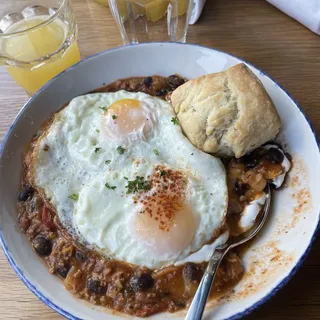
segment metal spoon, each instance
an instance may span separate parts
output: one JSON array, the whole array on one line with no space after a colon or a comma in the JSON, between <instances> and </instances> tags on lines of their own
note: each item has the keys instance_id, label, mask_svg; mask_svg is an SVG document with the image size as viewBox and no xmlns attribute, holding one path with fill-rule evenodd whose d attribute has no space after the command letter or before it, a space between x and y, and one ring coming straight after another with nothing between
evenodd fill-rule
<instances>
[{"instance_id":1,"label":"metal spoon","mask_svg":"<svg viewBox=\"0 0 320 320\"><path fill-rule=\"evenodd\" d=\"M271 194L269 185L265 188L266 197L266 201L262 212L258 216L253 227L246 232L235 237L231 237L226 244L220 246L216 248L213 254L208 263L208 265L201 281L191 304L185 319L188 320L200 320L203 314L207 300L209 294L218 268L223 258L229 250L233 248L246 242L256 236L261 229L265 222L267 218L269 211L271 199Z\"/></svg>"}]
</instances>

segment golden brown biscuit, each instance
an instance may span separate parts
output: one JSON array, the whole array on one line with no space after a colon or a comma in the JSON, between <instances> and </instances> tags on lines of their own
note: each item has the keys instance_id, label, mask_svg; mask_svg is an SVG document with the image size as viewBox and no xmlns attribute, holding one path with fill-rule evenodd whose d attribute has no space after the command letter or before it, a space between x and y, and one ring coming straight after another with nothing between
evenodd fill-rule
<instances>
[{"instance_id":1,"label":"golden brown biscuit","mask_svg":"<svg viewBox=\"0 0 320 320\"><path fill-rule=\"evenodd\" d=\"M179 87L172 93L171 100L180 123L187 137L198 149L221 156L231 156L240 157L270 140L274 139L279 131L281 124L280 118L271 99L258 79L245 64L239 64L223 72L205 75L187 82Z\"/></svg>"}]
</instances>

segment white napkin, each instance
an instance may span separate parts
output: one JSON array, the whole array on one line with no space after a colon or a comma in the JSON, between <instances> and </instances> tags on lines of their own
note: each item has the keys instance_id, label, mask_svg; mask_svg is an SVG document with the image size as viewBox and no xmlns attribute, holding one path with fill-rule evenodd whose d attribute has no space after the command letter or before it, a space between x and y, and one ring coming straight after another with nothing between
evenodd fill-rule
<instances>
[{"instance_id":1,"label":"white napkin","mask_svg":"<svg viewBox=\"0 0 320 320\"><path fill-rule=\"evenodd\" d=\"M201 14L205 4L206 0L193 0L193 8L189 23L191 25L195 24L199 18Z\"/></svg>"},{"instance_id":2,"label":"white napkin","mask_svg":"<svg viewBox=\"0 0 320 320\"><path fill-rule=\"evenodd\" d=\"M266 0L270 3L285 13L298 21L307 27L314 32L320 35L320 0Z\"/></svg>"}]
</instances>

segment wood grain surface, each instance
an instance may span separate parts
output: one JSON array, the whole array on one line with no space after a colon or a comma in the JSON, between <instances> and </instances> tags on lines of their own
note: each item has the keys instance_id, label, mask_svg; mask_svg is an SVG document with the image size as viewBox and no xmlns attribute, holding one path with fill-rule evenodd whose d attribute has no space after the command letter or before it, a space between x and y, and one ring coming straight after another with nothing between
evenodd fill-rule
<instances>
[{"instance_id":1,"label":"wood grain surface","mask_svg":"<svg viewBox=\"0 0 320 320\"><path fill-rule=\"evenodd\" d=\"M188 42L196 43L226 51L250 62L265 71L289 91L302 107L310 119L318 134L320 133L320 89L319 85L320 71L320 37L316 35L263 0L208 0L204 13L197 24L189 28L188 37ZM280 319L284 320L307 319L320 319L320 263L319 259L320 243L318 238L304 264L287 286L268 302L245 319ZM118 31L108 9L97 4L90 0L72 0L79 28L79 42L81 53L83 58L93 54L122 44ZM0 249L0 319L46 319L55 320L63 318L42 303L22 284L9 265ZM28 98L24 91L13 82L4 69L0 67L0 141L16 115ZM0 0L9 3L13 0Z\"/></svg>"}]
</instances>

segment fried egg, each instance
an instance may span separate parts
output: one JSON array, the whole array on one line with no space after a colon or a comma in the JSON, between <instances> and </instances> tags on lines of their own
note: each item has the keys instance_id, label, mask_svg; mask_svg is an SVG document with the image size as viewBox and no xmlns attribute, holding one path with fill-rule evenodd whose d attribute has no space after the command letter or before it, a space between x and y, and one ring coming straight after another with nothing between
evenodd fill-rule
<instances>
[{"instance_id":1,"label":"fried egg","mask_svg":"<svg viewBox=\"0 0 320 320\"><path fill-rule=\"evenodd\" d=\"M33 155L33 174L35 186L41 190L56 209L61 222L75 238L113 258L154 269L182 261L187 262L189 257L216 238L225 222L228 198L225 169L220 160L195 148L184 135L175 116L172 106L167 102L140 92L134 93L119 91L114 93L100 93L84 95L73 99L69 105L56 114L50 126L46 129L35 148Z\"/></svg>"}]
</instances>

